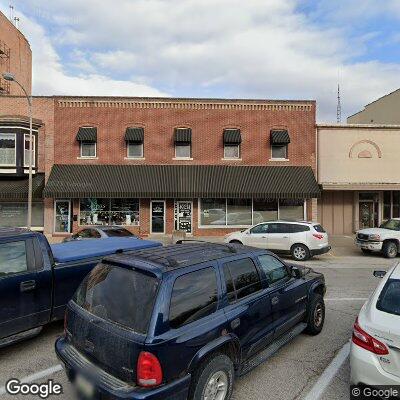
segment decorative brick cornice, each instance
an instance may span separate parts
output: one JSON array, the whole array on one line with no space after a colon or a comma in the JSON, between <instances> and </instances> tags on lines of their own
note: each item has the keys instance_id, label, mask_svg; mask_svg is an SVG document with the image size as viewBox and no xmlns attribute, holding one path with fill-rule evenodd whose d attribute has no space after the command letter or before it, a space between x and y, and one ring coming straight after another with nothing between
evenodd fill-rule
<instances>
[{"instance_id":1,"label":"decorative brick cornice","mask_svg":"<svg viewBox=\"0 0 400 400\"><path fill-rule=\"evenodd\" d=\"M69 108L73 107L80 108L94 107L103 108L128 108L151 109L171 109L194 110L206 110L210 109L223 110L249 110L286 111L311 111L313 102L272 102L250 101L230 101L228 100L224 101L214 100L214 101L167 99L148 100L124 99L57 99L58 107L65 108Z\"/></svg>"}]
</instances>

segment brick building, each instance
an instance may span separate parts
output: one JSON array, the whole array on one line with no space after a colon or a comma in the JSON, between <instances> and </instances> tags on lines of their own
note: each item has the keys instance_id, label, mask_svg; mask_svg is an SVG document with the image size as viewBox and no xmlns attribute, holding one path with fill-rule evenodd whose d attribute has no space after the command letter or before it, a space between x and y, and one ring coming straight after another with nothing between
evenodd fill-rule
<instances>
[{"instance_id":1,"label":"brick building","mask_svg":"<svg viewBox=\"0 0 400 400\"><path fill-rule=\"evenodd\" d=\"M320 193L315 178L316 162L315 101L227 100L211 99L56 97L33 97L37 134L37 177L44 173L46 186L42 193L44 209L43 226L45 233L62 237L84 226L109 223L123 225L143 236L160 233L170 234L177 228L194 235L218 235L262 221L279 218L316 219L316 199ZM0 98L0 108L4 123L13 116L23 121L24 109L23 99L16 97Z\"/></svg>"},{"instance_id":2,"label":"brick building","mask_svg":"<svg viewBox=\"0 0 400 400\"><path fill-rule=\"evenodd\" d=\"M14 74L16 78L27 91L29 95L31 93L32 79L32 53L29 43L25 37L12 23L4 14L0 12L0 95L21 95L22 91L18 85L13 85L3 79L1 75L5 72L10 72Z\"/></svg>"}]
</instances>

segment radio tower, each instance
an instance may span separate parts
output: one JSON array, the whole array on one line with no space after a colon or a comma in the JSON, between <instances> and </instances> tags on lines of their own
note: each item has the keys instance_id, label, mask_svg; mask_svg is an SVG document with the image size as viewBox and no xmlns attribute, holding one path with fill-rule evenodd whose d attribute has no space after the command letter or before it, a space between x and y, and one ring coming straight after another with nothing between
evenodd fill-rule
<instances>
[{"instance_id":1,"label":"radio tower","mask_svg":"<svg viewBox=\"0 0 400 400\"><path fill-rule=\"evenodd\" d=\"M340 90L340 86L338 82L337 95L337 123L340 124L341 122L341 103Z\"/></svg>"}]
</instances>

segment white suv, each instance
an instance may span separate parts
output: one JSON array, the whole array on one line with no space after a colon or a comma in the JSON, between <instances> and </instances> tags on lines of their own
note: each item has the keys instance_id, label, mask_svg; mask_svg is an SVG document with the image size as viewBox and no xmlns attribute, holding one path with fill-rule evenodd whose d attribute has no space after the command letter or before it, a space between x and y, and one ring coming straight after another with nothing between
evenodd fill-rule
<instances>
[{"instance_id":1,"label":"white suv","mask_svg":"<svg viewBox=\"0 0 400 400\"><path fill-rule=\"evenodd\" d=\"M300 221L296 222L279 220L281 221L276 221L266 222L255 225L245 230L236 232L226 235L224 239L225 243L238 243L270 250L277 253L291 254L294 259L299 261L303 261L312 257L312 256L327 253L331 248L328 241L328 235L321 225L312 222Z\"/></svg>"}]
</instances>

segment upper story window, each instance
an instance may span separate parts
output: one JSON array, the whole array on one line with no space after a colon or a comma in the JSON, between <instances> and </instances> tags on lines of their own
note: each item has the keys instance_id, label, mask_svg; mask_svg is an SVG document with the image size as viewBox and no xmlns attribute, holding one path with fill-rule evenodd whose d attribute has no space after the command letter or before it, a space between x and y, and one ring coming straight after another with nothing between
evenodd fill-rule
<instances>
[{"instance_id":1,"label":"upper story window","mask_svg":"<svg viewBox=\"0 0 400 400\"><path fill-rule=\"evenodd\" d=\"M24 165L25 167L29 167L29 160L30 162L29 155L29 151L30 145L29 134L25 134L24 137ZM35 158L36 160L35 153L35 136L32 136L32 166L35 167Z\"/></svg>"},{"instance_id":2,"label":"upper story window","mask_svg":"<svg viewBox=\"0 0 400 400\"><path fill-rule=\"evenodd\" d=\"M16 166L16 134L10 133L0 133L0 166Z\"/></svg>"},{"instance_id":3,"label":"upper story window","mask_svg":"<svg viewBox=\"0 0 400 400\"><path fill-rule=\"evenodd\" d=\"M240 159L240 147L242 139L241 138L241 133L239 129L224 129L223 135L224 149L224 159Z\"/></svg>"},{"instance_id":4,"label":"upper story window","mask_svg":"<svg viewBox=\"0 0 400 400\"><path fill-rule=\"evenodd\" d=\"M95 158L97 154L97 127L80 127L78 132L76 138L80 143L80 156L83 158Z\"/></svg>"},{"instance_id":5,"label":"upper story window","mask_svg":"<svg viewBox=\"0 0 400 400\"><path fill-rule=\"evenodd\" d=\"M175 158L180 159L190 159L192 156L191 142L192 140L192 132L190 128L175 128L174 136L175 150Z\"/></svg>"},{"instance_id":6,"label":"upper story window","mask_svg":"<svg viewBox=\"0 0 400 400\"><path fill-rule=\"evenodd\" d=\"M276 160L288 160L288 145L290 142L290 138L289 134L287 130L272 130L270 139L271 143L271 159Z\"/></svg>"},{"instance_id":7,"label":"upper story window","mask_svg":"<svg viewBox=\"0 0 400 400\"><path fill-rule=\"evenodd\" d=\"M125 139L127 147L127 158L143 158L144 154L143 150L144 134L144 128L127 127L125 135Z\"/></svg>"}]
</instances>

